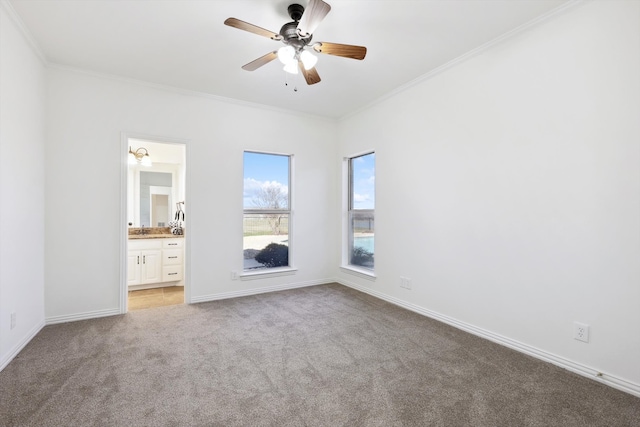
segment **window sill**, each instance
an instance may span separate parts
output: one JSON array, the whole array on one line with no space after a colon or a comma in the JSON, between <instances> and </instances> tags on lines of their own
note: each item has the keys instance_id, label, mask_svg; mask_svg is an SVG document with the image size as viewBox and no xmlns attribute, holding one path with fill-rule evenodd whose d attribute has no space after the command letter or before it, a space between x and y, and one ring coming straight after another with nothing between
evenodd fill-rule
<instances>
[{"instance_id":1,"label":"window sill","mask_svg":"<svg viewBox=\"0 0 640 427\"><path fill-rule=\"evenodd\" d=\"M294 274L297 272L297 268L289 267L284 267L282 268L275 268L266 270L261 270L253 272L244 272L238 276L243 281L248 280L252 280L264 278L285 276Z\"/></svg>"},{"instance_id":2,"label":"window sill","mask_svg":"<svg viewBox=\"0 0 640 427\"><path fill-rule=\"evenodd\" d=\"M348 265L350 266L342 266L340 267L343 272L350 274L370 280L375 281L377 277L373 271L371 270L356 267Z\"/></svg>"}]
</instances>

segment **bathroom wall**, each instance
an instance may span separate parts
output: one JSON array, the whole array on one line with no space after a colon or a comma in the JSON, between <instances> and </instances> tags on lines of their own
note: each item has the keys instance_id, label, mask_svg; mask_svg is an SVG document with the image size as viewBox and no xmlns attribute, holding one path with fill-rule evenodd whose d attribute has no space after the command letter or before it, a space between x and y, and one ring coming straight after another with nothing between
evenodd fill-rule
<instances>
[{"instance_id":1,"label":"bathroom wall","mask_svg":"<svg viewBox=\"0 0 640 427\"><path fill-rule=\"evenodd\" d=\"M143 148L147 149L152 161L152 166L143 166L137 163L128 165L127 184L127 223L131 223L135 227L139 227L141 214L140 171L148 171L172 174L171 186L172 212L175 212L175 202L185 200L185 148L183 144L174 141L162 143L139 139L129 138L128 145L133 151ZM150 200L146 199L144 205L148 206ZM183 205L183 210L189 209ZM147 219L145 225L150 224Z\"/></svg>"}]
</instances>

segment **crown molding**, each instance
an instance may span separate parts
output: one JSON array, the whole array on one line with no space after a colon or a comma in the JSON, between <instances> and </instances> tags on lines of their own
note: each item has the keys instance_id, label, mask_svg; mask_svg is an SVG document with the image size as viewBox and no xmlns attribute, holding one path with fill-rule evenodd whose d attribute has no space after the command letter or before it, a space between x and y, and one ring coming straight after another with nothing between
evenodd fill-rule
<instances>
[{"instance_id":1,"label":"crown molding","mask_svg":"<svg viewBox=\"0 0 640 427\"><path fill-rule=\"evenodd\" d=\"M9 0L0 0L0 9L4 10L17 28L40 61L43 66L48 66L49 62L38 44L27 27L13 7Z\"/></svg>"},{"instance_id":2,"label":"crown molding","mask_svg":"<svg viewBox=\"0 0 640 427\"><path fill-rule=\"evenodd\" d=\"M140 86L181 95L207 99L229 104L233 104L251 108L304 117L314 120L321 120L332 123L335 123L337 119L329 117L280 108L262 104L235 99L193 90L185 89L174 86L150 82L142 80L117 75L98 72L54 63L48 63L47 68L54 70L59 70L72 73L80 74L96 78Z\"/></svg>"},{"instance_id":3,"label":"crown molding","mask_svg":"<svg viewBox=\"0 0 640 427\"><path fill-rule=\"evenodd\" d=\"M383 102L424 82L429 80L453 67L485 52L495 46L507 41L528 30L533 27L537 26L566 11L578 5L592 0L571 0L544 14L513 29L483 44L440 66L393 90L369 103L355 110L340 117L337 121L343 121L370 109Z\"/></svg>"}]
</instances>

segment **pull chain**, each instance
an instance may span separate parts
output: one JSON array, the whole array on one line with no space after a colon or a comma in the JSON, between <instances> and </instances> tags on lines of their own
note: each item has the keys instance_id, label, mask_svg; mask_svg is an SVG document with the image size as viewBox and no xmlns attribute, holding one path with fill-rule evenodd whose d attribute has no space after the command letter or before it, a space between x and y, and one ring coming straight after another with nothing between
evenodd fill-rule
<instances>
[{"instance_id":1,"label":"pull chain","mask_svg":"<svg viewBox=\"0 0 640 427\"><path fill-rule=\"evenodd\" d=\"M293 83L294 85L293 89L295 93L296 92L298 91L297 85L298 75L300 74L297 74L293 76L294 81ZM289 75L291 73L284 72L285 76L285 86L289 87L289 81L288 83Z\"/></svg>"}]
</instances>

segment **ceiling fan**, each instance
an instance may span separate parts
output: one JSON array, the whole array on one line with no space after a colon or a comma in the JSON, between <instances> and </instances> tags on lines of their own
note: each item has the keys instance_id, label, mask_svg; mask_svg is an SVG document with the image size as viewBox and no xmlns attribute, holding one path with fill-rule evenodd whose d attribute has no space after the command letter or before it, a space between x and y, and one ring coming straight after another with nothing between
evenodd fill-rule
<instances>
[{"instance_id":1,"label":"ceiling fan","mask_svg":"<svg viewBox=\"0 0 640 427\"><path fill-rule=\"evenodd\" d=\"M223 24L269 38L276 41L282 41L284 46L242 66L244 70L253 71L277 58L284 64L284 70L289 73L296 74L300 71L304 77L308 85L313 85L321 81L315 66L318 58L311 53L310 49L319 53L361 60L366 56L367 47L325 42L317 42L311 43L313 33L331 9L330 5L321 0L310 0L306 9L300 4L289 4L287 11L293 21L282 25L279 34L235 18L227 18Z\"/></svg>"}]
</instances>

